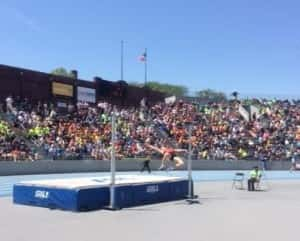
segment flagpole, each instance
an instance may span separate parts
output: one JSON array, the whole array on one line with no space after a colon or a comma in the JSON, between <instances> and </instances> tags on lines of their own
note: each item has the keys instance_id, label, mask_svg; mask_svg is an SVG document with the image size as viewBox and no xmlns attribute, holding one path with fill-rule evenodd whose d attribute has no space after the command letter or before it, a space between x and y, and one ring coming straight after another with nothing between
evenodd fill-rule
<instances>
[{"instance_id":1,"label":"flagpole","mask_svg":"<svg viewBox=\"0 0 300 241\"><path fill-rule=\"evenodd\" d=\"M146 87L147 81L147 60L148 62L147 48L145 48L145 54L144 52L145 58L144 64L145 70L145 80L144 84Z\"/></svg>"},{"instance_id":2,"label":"flagpole","mask_svg":"<svg viewBox=\"0 0 300 241\"><path fill-rule=\"evenodd\" d=\"M124 78L123 73L123 68L124 60L123 62L124 52L123 54L124 50L124 42L122 39L121 44L121 80L125 80L122 78Z\"/></svg>"}]
</instances>

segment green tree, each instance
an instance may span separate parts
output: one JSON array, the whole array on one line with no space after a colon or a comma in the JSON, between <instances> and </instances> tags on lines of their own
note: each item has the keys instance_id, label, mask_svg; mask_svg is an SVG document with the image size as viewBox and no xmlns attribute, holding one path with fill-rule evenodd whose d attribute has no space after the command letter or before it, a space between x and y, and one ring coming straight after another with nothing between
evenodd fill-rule
<instances>
[{"instance_id":1,"label":"green tree","mask_svg":"<svg viewBox=\"0 0 300 241\"><path fill-rule=\"evenodd\" d=\"M128 83L129 85L138 87L142 87L145 85L141 83L136 81L132 81Z\"/></svg>"},{"instance_id":2,"label":"green tree","mask_svg":"<svg viewBox=\"0 0 300 241\"><path fill-rule=\"evenodd\" d=\"M205 90L201 90L197 92L196 91L196 96L200 98L201 99L209 100L214 101L226 101L227 99L226 94L222 92L220 92L210 89L203 89Z\"/></svg>"},{"instance_id":3,"label":"green tree","mask_svg":"<svg viewBox=\"0 0 300 241\"><path fill-rule=\"evenodd\" d=\"M160 83L155 81L151 81L146 83L146 87L147 87L153 90L158 91L165 93L169 95L174 95L179 97L184 96L186 96L188 92L188 88L184 86L180 85L175 85L164 83Z\"/></svg>"},{"instance_id":4,"label":"green tree","mask_svg":"<svg viewBox=\"0 0 300 241\"><path fill-rule=\"evenodd\" d=\"M59 67L51 71L51 74L61 76L72 78L74 78L75 77L71 71L69 72L63 67Z\"/></svg>"}]
</instances>

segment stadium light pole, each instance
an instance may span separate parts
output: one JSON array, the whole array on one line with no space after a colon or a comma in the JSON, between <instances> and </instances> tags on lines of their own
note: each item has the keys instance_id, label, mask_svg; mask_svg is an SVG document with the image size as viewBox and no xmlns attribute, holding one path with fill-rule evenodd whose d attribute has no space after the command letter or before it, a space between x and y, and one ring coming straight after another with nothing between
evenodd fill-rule
<instances>
[{"instance_id":1,"label":"stadium light pole","mask_svg":"<svg viewBox=\"0 0 300 241\"><path fill-rule=\"evenodd\" d=\"M121 57L120 55L121 59L121 80L124 80L124 42L125 41L121 40Z\"/></svg>"},{"instance_id":2,"label":"stadium light pole","mask_svg":"<svg viewBox=\"0 0 300 241\"><path fill-rule=\"evenodd\" d=\"M148 75L147 71L147 67L148 57L147 48L145 48L144 57L145 55L144 68L144 76L145 74L144 79L144 86L148 85L147 84L147 73Z\"/></svg>"},{"instance_id":3,"label":"stadium light pole","mask_svg":"<svg viewBox=\"0 0 300 241\"><path fill-rule=\"evenodd\" d=\"M113 210L116 209L115 202L115 174L116 170L115 155L115 134L116 136L115 119L116 119L115 112L116 110L114 106L112 113L111 124L112 133L111 136L111 146L112 144L111 153L111 163L110 167L111 171L111 176L110 195L110 204L109 208Z\"/></svg>"}]
</instances>

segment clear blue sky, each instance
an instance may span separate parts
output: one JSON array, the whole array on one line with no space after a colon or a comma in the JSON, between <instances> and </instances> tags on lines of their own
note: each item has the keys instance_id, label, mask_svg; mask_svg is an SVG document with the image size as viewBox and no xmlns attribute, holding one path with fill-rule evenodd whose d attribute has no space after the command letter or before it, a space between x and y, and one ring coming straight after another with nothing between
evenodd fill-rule
<instances>
[{"instance_id":1,"label":"clear blue sky","mask_svg":"<svg viewBox=\"0 0 300 241\"><path fill-rule=\"evenodd\" d=\"M43 1L37 0L1 0L0 5L0 63L48 72L59 66L78 70L80 78L90 80L96 75L109 80L120 80L120 40L125 40L124 76L126 81L136 81L143 82L144 74L143 64L138 61L138 56L142 54L146 46L148 50L148 58L149 80L186 85L192 91L207 88L211 88L229 93L236 90L244 94L267 94L300 95L300 2L296 0L267 0L200 0L154 0L150 1L136 0L88 0L84 1L60 0Z\"/></svg>"}]
</instances>

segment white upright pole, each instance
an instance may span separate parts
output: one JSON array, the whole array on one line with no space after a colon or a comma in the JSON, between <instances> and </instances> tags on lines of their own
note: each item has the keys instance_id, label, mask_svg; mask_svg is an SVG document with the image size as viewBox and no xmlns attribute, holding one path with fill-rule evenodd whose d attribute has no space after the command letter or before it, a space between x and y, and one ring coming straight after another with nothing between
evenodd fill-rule
<instances>
[{"instance_id":1,"label":"white upright pole","mask_svg":"<svg viewBox=\"0 0 300 241\"><path fill-rule=\"evenodd\" d=\"M110 196L110 207L111 209L115 209L115 174L116 170L115 159L115 134L116 130L115 125L115 107L112 112L111 127L112 131L111 138L111 146L112 144L111 151L111 177Z\"/></svg>"},{"instance_id":2,"label":"white upright pole","mask_svg":"<svg viewBox=\"0 0 300 241\"><path fill-rule=\"evenodd\" d=\"M193 192L192 175L192 157L191 159L192 153L191 137L192 131L192 126L193 125L189 124L188 134L189 138L188 151L188 179L189 183L188 190L188 198L192 198L193 196Z\"/></svg>"},{"instance_id":3,"label":"white upright pole","mask_svg":"<svg viewBox=\"0 0 300 241\"><path fill-rule=\"evenodd\" d=\"M191 141L192 133L192 128L193 126L191 122L188 127L189 144L188 147L188 194L187 201L189 204L198 203L199 203L198 196L196 195L194 195L193 185L192 172L192 145Z\"/></svg>"}]
</instances>

